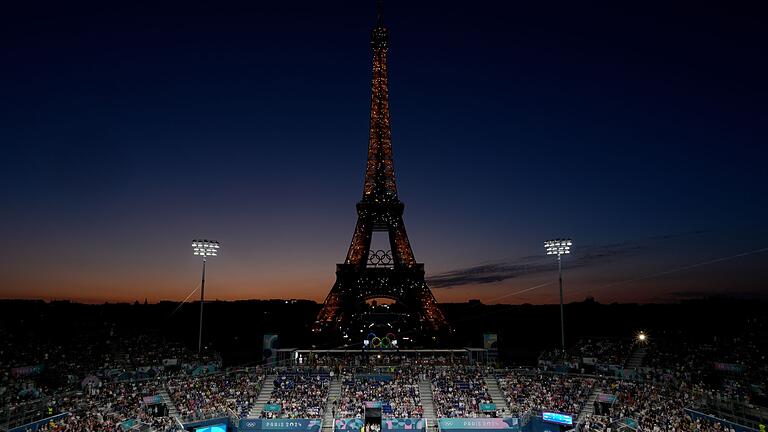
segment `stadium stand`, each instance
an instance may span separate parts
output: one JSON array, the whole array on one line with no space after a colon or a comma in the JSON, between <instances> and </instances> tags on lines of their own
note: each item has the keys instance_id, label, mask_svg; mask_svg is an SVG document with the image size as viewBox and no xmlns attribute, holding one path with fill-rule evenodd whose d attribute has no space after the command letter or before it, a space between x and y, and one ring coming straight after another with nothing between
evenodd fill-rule
<instances>
[{"instance_id":1,"label":"stadium stand","mask_svg":"<svg viewBox=\"0 0 768 432\"><path fill-rule=\"evenodd\" d=\"M115 349L86 364L96 369L74 368L69 379L52 382L33 368L18 370L18 365L42 360L57 373L80 357L57 345L47 359L30 350L19 350L20 357L2 359L7 371L2 377L5 398L1 416L7 429L61 414L65 416L38 429L45 432L122 431L127 424L145 431L168 432L178 430L184 422L215 417L241 418L248 417L317 418L329 423L335 418L362 417L364 401L381 400L384 418L419 418L510 416L523 418L547 411L566 413L579 420L580 429L590 431L616 430L619 424L629 418L642 430L724 431L735 430L729 421L754 427L768 417L759 404L759 396L765 388L765 360L758 355L728 352L735 346L729 342L696 346L681 341L658 339L642 347L604 341L581 341L563 367L504 370L470 365L464 360L439 356L357 355L340 358L316 358L311 366L219 370L215 353L197 361L185 349L169 345L167 350L146 339L131 342L148 344L153 352L145 355L132 349ZM624 363L624 367L597 369L586 372L578 358L590 356L605 364ZM759 341L746 334L737 343L759 349ZM168 412L152 411L152 401L166 404ZM264 403L280 404L280 411L265 412ZM496 411L482 411L480 404L496 403ZM167 358L181 358L185 361L164 362ZM632 358L640 359L639 364L629 364ZM634 356L641 347L643 356ZM76 343L74 349L86 349Z\"/></svg>"},{"instance_id":2,"label":"stadium stand","mask_svg":"<svg viewBox=\"0 0 768 432\"><path fill-rule=\"evenodd\" d=\"M483 413L480 408L480 403L493 403L484 379L483 369L479 367L469 367L461 368L433 367L426 369L426 373L431 377L433 392L433 400L435 404L436 413L439 418L454 417L477 417L490 416L492 413Z\"/></svg>"},{"instance_id":3,"label":"stadium stand","mask_svg":"<svg viewBox=\"0 0 768 432\"><path fill-rule=\"evenodd\" d=\"M364 413L363 401L382 401L382 417L387 418L420 418L423 414L423 408L420 401L419 382L419 374L417 368L413 366L404 366L397 369L393 374L358 374L351 372L343 372L342 377L342 387L341 398L338 404L338 410L340 417L361 417Z\"/></svg>"},{"instance_id":4,"label":"stadium stand","mask_svg":"<svg viewBox=\"0 0 768 432\"><path fill-rule=\"evenodd\" d=\"M262 410L261 418L279 417L296 418L322 418L325 407L330 385L330 375L328 371L323 371L294 369L281 372L273 382L273 388L268 404L276 404L281 406L281 412L269 412Z\"/></svg>"},{"instance_id":5,"label":"stadium stand","mask_svg":"<svg viewBox=\"0 0 768 432\"><path fill-rule=\"evenodd\" d=\"M525 413L533 413L538 414L544 411L552 411L576 415L580 413L592 391L596 380L588 378L573 377L561 374L543 373L528 371L516 371L500 374L498 378L511 414L519 416Z\"/></svg>"}]
</instances>

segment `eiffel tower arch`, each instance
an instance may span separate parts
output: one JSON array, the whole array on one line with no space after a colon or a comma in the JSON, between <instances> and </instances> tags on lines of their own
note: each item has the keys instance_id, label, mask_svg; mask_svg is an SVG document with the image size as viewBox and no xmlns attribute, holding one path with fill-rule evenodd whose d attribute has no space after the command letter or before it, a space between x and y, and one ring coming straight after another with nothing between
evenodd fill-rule
<instances>
[{"instance_id":1,"label":"eiffel tower arch","mask_svg":"<svg viewBox=\"0 0 768 432\"><path fill-rule=\"evenodd\" d=\"M388 90L387 57L389 34L383 23L380 0L378 4L377 23L371 34L371 45L373 53L373 71L368 152L362 200L356 205L358 218L351 243L344 263L337 264L336 281L327 297L315 323L314 331L332 330L346 333L351 327L365 322L366 301L377 298L393 300L403 320L401 324L413 332L443 329L447 327L445 318L425 280L424 264L416 262L403 221L404 204L398 198L393 161ZM388 250L371 250L371 242L374 232L384 232L388 237Z\"/></svg>"}]
</instances>

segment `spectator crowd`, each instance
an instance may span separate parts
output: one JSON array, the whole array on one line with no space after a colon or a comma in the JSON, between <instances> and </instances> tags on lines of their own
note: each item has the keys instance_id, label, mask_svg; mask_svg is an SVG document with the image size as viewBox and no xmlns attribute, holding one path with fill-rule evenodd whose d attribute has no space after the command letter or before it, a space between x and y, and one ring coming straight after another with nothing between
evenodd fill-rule
<instances>
[{"instance_id":1,"label":"spectator crowd","mask_svg":"<svg viewBox=\"0 0 768 432\"><path fill-rule=\"evenodd\" d=\"M493 403L484 379L483 369L479 367L452 367L450 368L427 368L426 372L431 380L434 405L438 417L480 417L489 415L483 413L480 408L480 404Z\"/></svg>"},{"instance_id":2,"label":"spectator crowd","mask_svg":"<svg viewBox=\"0 0 768 432\"><path fill-rule=\"evenodd\" d=\"M351 372L342 372L342 388L341 397L337 404L337 414L343 418L361 418L364 414L364 401L380 401L382 405L382 418L421 418L423 414L419 391L419 368L412 366L403 366L396 369L393 373L385 374L358 374Z\"/></svg>"},{"instance_id":3,"label":"spectator crowd","mask_svg":"<svg viewBox=\"0 0 768 432\"><path fill-rule=\"evenodd\" d=\"M594 386L595 379L568 376L561 374L521 371L504 373L498 376L499 384L508 405L513 416L520 416L528 412L539 413L543 411L552 411L577 415L581 410L588 399Z\"/></svg>"},{"instance_id":4,"label":"spectator crowd","mask_svg":"<svg viewBox=\"0 0 768 432\"><path fill-rule=\"evenodd\" d=\"M184 377L172 378L167 382L168 392L181 418L192 420L206 418L223 413L232 412L241 418L246 417L257 398L264 380L264 375L260 370L255 372L245 372L216 375L196 378Z\"/></svg>"},{"instance_id":5,"label":"spectator crowd","mask_svg":"<svg viewBox=\"0 0 768 432\"><path fill-rule=\"evenodd\" d=\"M266 418L278 417L289 418L322 418L328 395L330 376L326 373L304 373L296 371L280 375L274 380L269 404L277 404L281 406L281 412L270 412L262 411L261 417Z\"/></svg>"}]
</instances>

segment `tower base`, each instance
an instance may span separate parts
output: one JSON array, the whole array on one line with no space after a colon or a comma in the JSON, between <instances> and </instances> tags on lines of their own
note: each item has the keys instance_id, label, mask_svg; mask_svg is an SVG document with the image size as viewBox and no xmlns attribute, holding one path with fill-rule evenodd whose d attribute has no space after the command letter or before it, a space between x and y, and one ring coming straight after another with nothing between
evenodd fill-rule
<instances>
[{"instance_id":1,"label":"tower base","mask_svg":"<svg viewBox=\"0 0 768 432\"><path fill-rule=\"evenodd\" d=\"M388 333L394 333L399 340L408 340L421 346L428 346L438 339L438 335L447 330L447 323L424 279L424 268L422 263L411 266L396 266L385 268L362 268L348 264L337 264L336 281L328 296L315 324L314 330L329 336L336 336L345 341L358 342L371 333L382 336Z\"/></svg>"}]
</instances>

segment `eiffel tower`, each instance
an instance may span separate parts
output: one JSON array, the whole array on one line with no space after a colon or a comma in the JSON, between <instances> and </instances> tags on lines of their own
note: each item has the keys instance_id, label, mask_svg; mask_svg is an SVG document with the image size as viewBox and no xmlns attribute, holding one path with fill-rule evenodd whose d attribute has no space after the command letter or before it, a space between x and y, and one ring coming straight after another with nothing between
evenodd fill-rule
<instances>
[{"instance_id":1,"label":"eiffel tower","mask_svg":"<svg viewBox=\"0 0 768 432\"><path fill-rule=\"evenodd\" d=\"M383 298L393 300L398 309L410 318L407 328L412 331L427 330L438 330L446 327L446 320L424 278L424 263L416 263L403 221L404 204L398 199L393 162L389 104L388 97L387 56L389 41L388 31L383 25L381 0L377 4L377 23L371 34L371 45L373 52L373 72L368 153L362 200L356 204L358 219L344 264L337 264L336 281L319 312L314 329L318 331L326 329L345 331L352 321L359 320L369 299ZM371 241L374 232L387 232L389 239L389 250L371 250Z\"/></svg>"}]
</instances>

